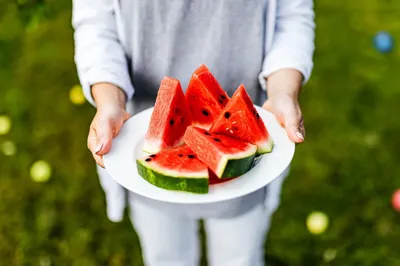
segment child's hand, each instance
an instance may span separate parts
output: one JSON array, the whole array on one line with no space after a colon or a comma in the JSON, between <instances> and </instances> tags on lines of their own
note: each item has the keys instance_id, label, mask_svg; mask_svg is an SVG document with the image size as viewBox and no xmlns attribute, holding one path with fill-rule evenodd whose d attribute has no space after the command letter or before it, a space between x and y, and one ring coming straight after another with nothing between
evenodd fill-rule
<instances>
[{"instance_id":1,"label":"child's hand","mask_svg":"<svg viewBox=\"0 0 400 266\"><path fill-rule=\"evenodd\" d=\"M301 87L302 79L301 73L295 70L289 69L285 69L276 72L269 76L267 80L268 100L264 103L263 108L275 114L278 121L286 130L288 135L291 140L297 143L300 143L304 141L305 133L304 123L302 114L298 100L298 95Z\"/></svg>"},{"instance_id":2,"label":"child's hand","mask_svg":"<svg viewBox=\"0 0 400 266\"><path fill-rule=\"evenodd\" d=\"M104 168L102 156L110 151L113 139L119 132L124 122L129 119L130 115L125 109L125 96L119 88L110 84L97 84L92 87L92 92L97 108L96 114L90 126L87 143L89 149L98 165Z\"/></svg>"}]
</instances>

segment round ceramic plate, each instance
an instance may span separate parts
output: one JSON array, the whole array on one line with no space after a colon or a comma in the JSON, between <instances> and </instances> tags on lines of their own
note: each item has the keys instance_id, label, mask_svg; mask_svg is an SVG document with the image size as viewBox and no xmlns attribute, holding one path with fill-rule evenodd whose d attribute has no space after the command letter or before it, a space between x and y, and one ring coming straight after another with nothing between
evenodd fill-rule
<instances>
[{"instance_id":1,"label":"round ceramic plate","mask_svg":"<svg viewBox=\"0 0 400 266\"><path fill-rule=\"evenodd\" d=\"M295 149L295 144L288 137L285 130L279 125L273 114L257 106L256 107L274 141L274 147L272 152L261 156L254 167L244 175L221 184L211 185L208 194L196 194L184 192L172 191L159 188L149 183L138 174L136 166L136 159L147 156L142 150L145 135L149 123L153 108L148 109L139 113L131 118L125 123L117 137L114 139L112 147L109 153L104 156L104 163L107 170L112 177L121 185L132 192L151 199L165 202L185 204L190 204L213 203L232 199L249 194L267 185L280 175L289 165L293 157Z\"/></svg>"}]
</instances>

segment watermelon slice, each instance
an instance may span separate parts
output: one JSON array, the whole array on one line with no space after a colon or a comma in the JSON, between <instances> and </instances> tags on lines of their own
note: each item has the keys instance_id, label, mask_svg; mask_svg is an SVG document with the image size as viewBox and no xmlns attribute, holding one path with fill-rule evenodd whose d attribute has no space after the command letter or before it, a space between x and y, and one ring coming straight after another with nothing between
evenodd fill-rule
<instances>
[{"instance_id":1,"label":"watermelon slice","mask_svg":"<svg viewBox=\"0 0 400 266\"><path fill-rule=\"evenodd\" d=\"M161 83L156 100L153 112L150 120L150 124L147 132L145 136L145 142L143 147L143 151L154 154L165 148L175 147L183 144L183 136L188 125L192 123L191 115L185 100L185 97L179 80L169 77L164 77Z\"/></svg>"},{"instance_id":2,"label":"watermelon slice","mask_svg":"<svg viewBox=\"0 0 400 266\"><path fill-rule=\"evenodd\" d=\"M138 173L146 180L150 183L156 186L164 189L204 194L208 193L208 167L201 161L197 157L189 147L185 145L165 150L158 153L137 160L137 165Z\"/></svg>"},{"instance_id":3,"label":"watermelon slice","mask_svg":"<svg viewBox=\"0 0 400 266\"><path fill-rule=\"evenodd\" d=\"M216 118L228 102L229 98L227 94L221 87L217 80L209 70L206 65L203 64L194 71L185 94L186 100L193 118L193 125L206 129L209 129Z\"/></svg>"},{"instance_id":4,"label":"watermelon slice","mask_svg":"<svg viewBox=\"0 0 400 266\"><path fill-rule=\"evenodd\" d=\"M227 136L209 133L208 131L197 127L189 126L184 136L184 140L186 144L198 157L204 163L220 178L227 178L236 177L244 174L251 168L257 149L255 145Z\"/></svg>"},{"instance_id":5,"label":"watermelon slice","mask_svg":"<svg viewBox=\"0 0 400 266\"><path fill-rule=\"evenodd\" d=\"M267 130L265 125L258 113L245 89L243 84L238 87L238 88L226 106L215 121L209 132L222 134L234 137L258 146L257 153L260 154L271 152L273 147L273 141Z\"/></svg>"}]
</instances>

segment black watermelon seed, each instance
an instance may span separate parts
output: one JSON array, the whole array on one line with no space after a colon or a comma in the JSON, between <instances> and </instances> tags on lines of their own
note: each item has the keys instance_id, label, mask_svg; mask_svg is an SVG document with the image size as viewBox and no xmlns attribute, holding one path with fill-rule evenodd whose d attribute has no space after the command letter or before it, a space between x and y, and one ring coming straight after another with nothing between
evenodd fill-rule
<instances>
[{"instance_id":1,"label":"black watermelon seed","mask_svg":"<svg viewBox=\"0 0 400 266\"><path fill-rule=\"evenodd\" d=\"M192 159L196 157L192 154L189 154L187 157Z\"/></svg>"},{"instance_id":2,"label":"black watermelon seed","mask_svg":"<svg viewBox=\"0 0 400 266\"><path fill-rule=\"evenodd\" d=\"M208 116L209 114L207 110L202 110L202 114L205 116Z\"/></svg>"},{"instance_id":3,"label":"black watermelon seed","mask_svg":"<svg viewBox=\"0 0 400 266\"><path fill-rule=\"evenodd\" d=\"M208 132L204 132L204 134L209 136L212 135Z\"/></svg>"},{"instance_id":4,"label":"black watermelon seed","mask_svg":"<svg viewBox=\"0 0 400 266\"><path fill-rule=\"evenodd\" d=\"M237 132L238 128L237 126L233 126L232 128L235 132L236 130Z\"/></svg>"},{"instance_id":5,"label":"black watermelon seed","mask_svg":"<svg viewBox=\"0 0 400 266\"><path fill-rule=\"evenodd\" d=\"M224 115L224 116L227 120L231 115L229 112L225 112Z\"/></svg>"},{"instance_id":6,"label":"black watermelon seed","mask_svg":"<svg viewBox=\"0 0 400 266\"><path fill-rule=\"evenodd\" d=\"M151 158L146 158L145 161L147 162L151 161Z\"/></svg>"},{"instance_id":7,"label":"black watermelon seed","mask_svg":"<svg viewBox=\"0 0 400 266\"><path fill-rule=\"evenodd\" d=\"M183 154L178 154L178 157L183 157Z\"/></svg>"},{"instance_id":8,"label":"black watermelon seed","mask_svg":"<svg viewBox=\"0 0 400 266\"><path fill-rule=\"evenodd\" d=\"M256 110L253 110L253 114L256 115Z\"/></svg>"},{"instance_id":9,"label":"black watermelon seed","mask_svg":"<svg viewBox=\"0 0 400 266\"><path fill-rule=\"evenodd\" d=\"M220 98L224 100L225 98L226 100L226 96L224 95L220 95Z\"/></svg>"},{"instance_id":10,"label":"black watermelon seed","mask_svg":"<svg viewBox=\"0 0 400 266\"><path fill-rule=\"evenodd\" d=\"M172 118L169 123L171 124L169 125L173 125L174 124L174 120Z\"/></svg>"},{"instance_id":11,"label":"black watermelon seed","mask_svg":"<svg viewBox=\"0 0 400 266\"><path fill-rule=\"evenodd\" d=\"M224 100L220 99L218 100L220 104L223 104L223 101Z\"/></svg>"},{"instance_id":12,"label":"black watermelon seed","mask_svg":"<svg viewBox=\"0 0 400 266\"><path fill-rule=\"evenodd\" d=\"M153 154L149 156L152 158L155 158L156 156L157 155Z\"/></svg>"},{"instance_id":13,"label":"black watermelon seed","mask_svg":"<svg viewBox=\"0 0 400 266\"><path fill-rule=\"evenodd\" d=\"M259 114L257 112L256 117L258 120L259 118Z\"/></svg>"},{"instance_id":14,"label":"black watermelon seed","mask_svg":"<svg viewBox=\"0 0 400 266\"><path fill-rule=\"evenodd\" d=\"M213 140L217 142L221 142L222 141L218 138L214 138Z\"/></svg>"}]
</instances>

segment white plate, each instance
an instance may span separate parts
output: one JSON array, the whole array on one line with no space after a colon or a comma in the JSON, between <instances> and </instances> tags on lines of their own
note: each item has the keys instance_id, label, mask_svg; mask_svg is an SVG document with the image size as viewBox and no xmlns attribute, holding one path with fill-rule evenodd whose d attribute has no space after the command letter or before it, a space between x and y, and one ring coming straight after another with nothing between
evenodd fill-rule
<instances>
[{"instance_id":1,"label":"white plate","mask_svg":"<svg viewBox=\"0 0 400 266\"><path fill-rule=\"evenodd\" d=\"M232 199L249 194L267 185L280 175L289 165L293 157L295 149L295 144L288 137L285 130L280 126L273 115L260 107L256 106L259 114L265 123L268 130L274 141L274 148L272 152L261 157L256 166L244 175L233 180L220 184L210 186L209 194L196 194L184 192L172 191L159 188L149 183L138 174L136 166L136 159L146 156L142 149L145 134L147 130L153 108L150 108L139 113L128 120L122 128L119 134L113 141L112 147L109 153L104 156L104 163L107 170L112 177L121 185L127 189L135 193L148 198L164 202L186 204L192 204L213 203Z\"/></svg>"}]
</instances>

